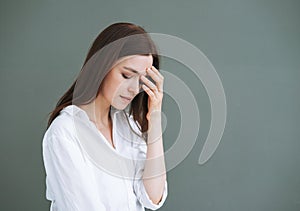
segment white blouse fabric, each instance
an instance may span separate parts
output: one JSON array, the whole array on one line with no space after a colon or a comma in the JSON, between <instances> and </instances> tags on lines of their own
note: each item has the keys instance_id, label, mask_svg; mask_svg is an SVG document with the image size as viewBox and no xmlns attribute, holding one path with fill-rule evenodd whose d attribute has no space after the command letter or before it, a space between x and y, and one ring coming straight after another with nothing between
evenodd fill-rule
<instances>
[{"instance_id":1,"label":"white blouse fabric","mask_svg":"<svg viewBox=\"0 0 300 211\"><path fill-rule=\"evenodd\" d=\"M141 134L130 115L128 122L125 116L127 113L111 107L110 114L112 118L114 149L108 142L102 134L90 120L86 112L76 105L69 105L62 110L59 115L54 120L44 135L43 140L43 157L46 174L46 198L51 201L50 211L140 211L146 208L153 210L159 209L165 201L168 193L166 180L162 198L159 204L154 204L149 197L144 186L142 178L146 156L147 145L144 139L133 133L128 124L129 122L133 129L139 134Z\"/></svg>"}]
</instances>

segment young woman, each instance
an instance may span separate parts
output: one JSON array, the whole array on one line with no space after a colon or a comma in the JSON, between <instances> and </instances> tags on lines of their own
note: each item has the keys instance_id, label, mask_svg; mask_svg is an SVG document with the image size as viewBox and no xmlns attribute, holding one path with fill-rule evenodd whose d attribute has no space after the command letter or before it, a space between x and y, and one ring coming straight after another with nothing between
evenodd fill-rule
<instances>
[{"instance_id":1,"label":"young woman","mask_svg":"<svg viewBox=\"0 0 300 211\"><path fill-rule=\"evenodd\" d=\"M69 89L60 99L55 108L50 114L47 130L43 138L43 156L46 173L46 198L51 201L50 210L73 211L100 211L104 210L115 211L131 211L148 209L155 210L162 206L167 196L167 185L161 125L161 113L163 94L163 77L159 71L159 57L155 45L144 29L132 23L116 23L109 26L98 35L91 46L79 75Z\"/></svg>"}]
</instances>

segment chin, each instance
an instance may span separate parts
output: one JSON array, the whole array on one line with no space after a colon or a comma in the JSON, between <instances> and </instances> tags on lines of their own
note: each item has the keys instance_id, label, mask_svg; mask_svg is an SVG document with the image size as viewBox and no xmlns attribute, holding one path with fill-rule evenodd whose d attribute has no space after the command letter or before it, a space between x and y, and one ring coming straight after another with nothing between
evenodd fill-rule
<instances>
[{"instance_id":1,"label":"chin","mask_svg":"<svg viewBox=\"0 0 300 211\"><path fill-rule=\"evenodd\" d=\"M131 103L126 104L122 103L115 103L117 104L112 104L110 105L119 110L123 110L127 108L130 104Z\"/></svg>"},{"instance_id":2,"label":"chin","mask_svg":"<svg viewBox=\"0 0 300 211\"><path fill-rule=\"evenodd\" d=\"M123 110L125 109L131 104L132 100L130 101L125 101L120 98L119 99L115 99L111 104L111 106L112 106L117 109L119 110Z\"/></svg>"}]
</instances>

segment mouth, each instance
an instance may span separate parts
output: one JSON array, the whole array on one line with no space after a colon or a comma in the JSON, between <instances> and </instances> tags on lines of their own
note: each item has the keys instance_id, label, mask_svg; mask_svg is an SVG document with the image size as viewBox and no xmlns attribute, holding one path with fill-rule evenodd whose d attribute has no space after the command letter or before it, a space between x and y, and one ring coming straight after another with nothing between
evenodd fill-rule
<instances>
[{"instance_id":1,"label":"mouth","mask_svg":"<svg viewBox=\"0 0 300 211\"><path fill-rule=\"evenodd\" d=\"M125 97L120 95L121 98L129 102L133 99L129 97Z\"/></svg>"}]
</instances>

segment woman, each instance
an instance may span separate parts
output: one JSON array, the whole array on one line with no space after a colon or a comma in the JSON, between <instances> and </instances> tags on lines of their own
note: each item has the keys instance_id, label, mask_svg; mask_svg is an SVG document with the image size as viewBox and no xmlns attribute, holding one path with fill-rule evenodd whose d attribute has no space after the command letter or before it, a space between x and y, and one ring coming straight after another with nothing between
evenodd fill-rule
<instances>
[{"instance_id":1,"label":"woman","mask_svg":"<svg viewBox=\"0 0 300 211\"><path fill-rule=\"evenodd\" d=\"M73 211L130 210L144 210L144 208L155 210L162 206L167 196L167 186L161 124L161 111L163 95L163 77L159 71L159 58L155 45L144 29L132 23L115 23L103 30L94 41L88 53L81 71L73 84L57 103L56 107L51 113L43 140L43 156L46 173L46 198L51 201L51 210Z\"/></svg>"}]
</instances>

